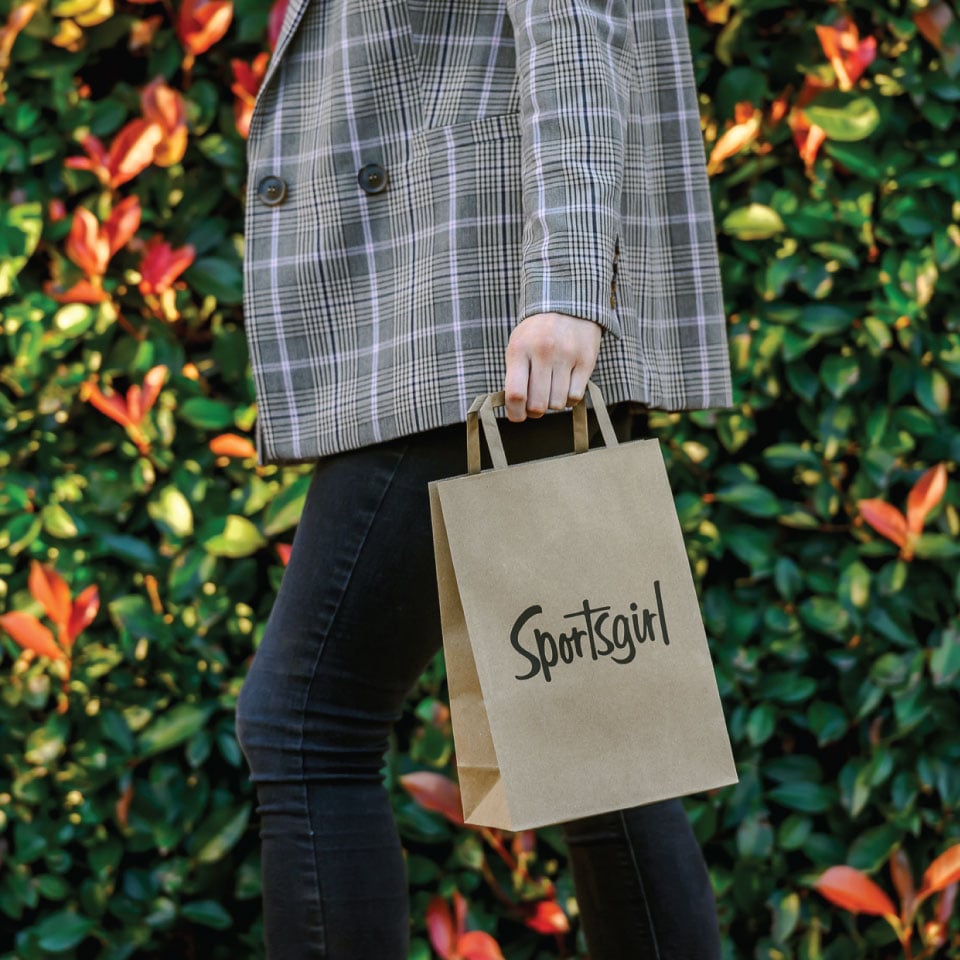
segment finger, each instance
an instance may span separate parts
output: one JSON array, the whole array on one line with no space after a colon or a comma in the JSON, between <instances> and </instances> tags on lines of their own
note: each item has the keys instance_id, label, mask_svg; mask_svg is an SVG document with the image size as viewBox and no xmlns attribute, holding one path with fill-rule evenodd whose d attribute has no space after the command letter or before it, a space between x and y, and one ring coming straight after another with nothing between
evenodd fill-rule
<instances>
[{"instance_id":1,"label":"finger","mask_svg":"<svg viewBox=\"0 0 960 960\"><path fill-rule=\"evenodd\" d=\"M550 397L550 388L552 377L552 367L536 356L532 356L530 362L530 373L527 388L526 409L527 415L533 418L538 418L543 416L547 410Z\"/></svg>"},{"instance_id":2,"label":"finger","mask_svg":"<svg viewBox=\"0 0 960 960\"><path fill-rule=\"evenodd\" d=\"M553 366L549 400L550 409L557 410L562 410L566 407L569 393L570 375L570 368L568 364Z\"/></svg>"},{"instance_id":3,"label":"finger","mask_svg":"<svg viewBox=\"0 0 960 960\"><path fill-rule=\"evenodd\" d=\"M525 419L529 372L529 357L520 351L512 351L508 349L506 357L506 372L504 384L505 402L508 419L512 421L521 421Z\"/></svg>"},{"instance_id":4,"label":"finger","mask_svg":"<svg viewBox=\"0 0 960 960\"><path fill-rule=\"evenodd\" d=\"M571 407L580 402L585 394L587 381L592 369L582 364L578 364L573 369L570 376L570 384L568 390L568 402Z\"/></svg>"}]
</instances>

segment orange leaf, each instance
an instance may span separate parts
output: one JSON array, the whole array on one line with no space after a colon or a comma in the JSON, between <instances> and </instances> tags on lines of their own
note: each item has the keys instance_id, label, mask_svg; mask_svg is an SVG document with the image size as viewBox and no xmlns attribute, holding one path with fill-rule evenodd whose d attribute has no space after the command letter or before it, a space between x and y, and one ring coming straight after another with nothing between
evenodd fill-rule
<instances>
[{"instance_id":1,"label":"orange leaf","mask_svg":"<svg viewBox=\"0 0 960 960\"><path fill-rule=\"evenodd\" d=\"M463 825L459 787L455 782L440 774L428 771L420 771L404 775L399 778L402 785L420 805L429 810L440 813L456 825Z\"/></svg>"},{"instance_id":2,"label":"orange leaf","mask_svg":"<svg viewBox=\"0 0 960 960\"><path fill-rule=\"evenodd\" d=\"M708 173L712 173L718 170L723 161L739 152L750 143L755 140L760 127L761 111L753 111L751 106L752 113L745 119L737 123L725 132L716 142L711 151L708 164Z\"/></svg>"},{"instance_id":3,"label":"orange leaf","mask_svg":"<svg viewBox=\"0 0 960 960\"><path fill-rule=\"evenodd\" d=\"M111 255L123 248L133 236L140 225L141 217L141 210L139 199L135 196L129 196L116 205L105 222L102 231L108 242Z\"/></svg>"},{"instance_id":4,"label":"orange leaf","mask_svg":"<svg viewBox=\"0 0 960 960\"><path fill-rule=\"evenodd\" d=\"M926 8L914 14L913 19L919 31L938 51L942 49L943 44L942 39L943 34L954 20L954 15L949 5L942 0L938 0Z\"/></svg>"},{"instance_id":5,"label":"orange leaf","mask_svg":"<svg viewBox=\"0 0 960 960\"><path fill-rule=\"evenodd\" d=\"M947 488L947 472L944 464L940 463L925 471L910 490L907 501L907 526L910 532L919 535L922 531L927 515L942 500Z\"/></svg>"},{"instance_id":6,"label":"orange leaf","mask_svg":"<svg viewBox=\"0 0 960 960\"><path fill-rule=\"evenodd\" d=\"M141 419L153 406L162 388L168 369L167 365L159 364L151 368L146 374L143 381L142 408Z\"/></svg>"},{"instance_id":7,"label":"orange leaf","mask_svg":"<svg viewBox=\"0 0 960 960\"><path fill-rule=\"evenodd\" d=\"M891 505L880 499L872 498L857 501L857 505L863 519L879 533L901 548L906 545L908 529L906 519L901 512Z\"/></svg>"},{"instance_id":8,"label":"orange leaf","mask_svg":"<svg viewBox=\"0 0 960 960\"><path fill-rule=\"evenodd\" d=\"M80 280L68 288L63 288L59 283L52 281L45 281L43 288L45 293L59 303L74 303L97 304L109 299L109 295L102 287L100 278L96 277L92 282L86 278Z\"/></svg>"},{"instance_id":9,"label":"orange leaf","mask_svg":"<svg viewBox=\"0 0 960 960\"><path fill-rule=\"evenodd\" d=\"M141 396L142 392L140 385L134 384L128 387L126 394L126 405L129 417L133 425L139 426L143 419L144 415Z\"/></svg>"},{"instance_id":10,"label":"orange leaf","mask_svg":"<svg viewBox=\"0 0 960 960\"><path fill-rule=\"evenodd\" d=\"M527 915L524 923L532 929L542 934L560 934L568 932L570 928L567 916L557 903L552 900L542 900L534 904L529 905L526 911Z\"/></svg>"},{"instance_id":11,"label":"orange leaf","mask_svg":"<svg viewBox=\"0 0 960 960\"><path fill-rule=\"evenodd\" d=\"M277 553L280 558L283 565L287 567L292 549L292 544L278 543L280 544L276 544L276 549Z\"/></svg>"},{"instance_id":12,"label":"orange leaf","mask_svg":"<svg viewBox=\"0 0 960 960\"><path fill-rule=\"evenodd\" d=\"M215 455L244 458L255 456L256 452L254 445L248 438L232 433L225 433L211 439L209 445L211 450Z\"/></svg>"},{"instance_id":13,"label":"orange leaf","mask_svg":"<svg viewBox=\"0 0 960 960\"><path fill-rule=\"evenodd\" d=\"M126 402L116 394L105 395L96 384L90 383L86 387L86 398L98 410L125 427L133 426L133 422L130 417Z\"/></svg>"},{"instance_id":14,"label":"orange leaf","mask_svg":"<svg viewBox=\"0 0 960 960\"><path fill-rule=\"evenodd\" d=\"M851 18L843 16L830 26L817 25L815 29L824 51L834 69L840 90L849 91L876 56L876 40L871 36L860 42L858 28Z\"/></svg>"},{"instance_id":15,"label":"orange leaf","mask_svg":"<svg viewBox=\"0 0 960 960\"><path fill-rule=\"evenodd\" d=\"M105 273L111 252L107 238L102 235L99 222L94 214L84 207L78 206L74 211L70 229L66 243L67 256L90 277L99 277Z\"/></svg>"},{"instance_id":16,"label":"orange leaf","mask_svg":"<svg viewBox=\"0 0 960 960\"><path fill-rule=\"evenodd\" d=\"M71 600L69 587L63 577L53 568L34 559L31 564L28 580L28 587L32 595L43 607L48 617L56 624L61 625L66 624L70 617Z\"/></svg>"},{"instance_id":17,"label":"orange leaf","mask_svg":"<svg viewBox=\"0 0 960 960\"><path fill-rule=\"evenodd\" d=\"M954 883L960 881L960 844L955 844L933 861L928 867L924 874L921 888L918 895L918 899L923 899L933 893L944 889Z\"/></svg>"},{"instance_id":18,"label":"orange leaf","mask_svg":"<svg viewBox=\"0 0 960 960\"><path fill-rule=\"evenodd\" d=\"M187 144L187 132L185 106L181 94L166 84L162 77L157 77L141 91L141 104L144 117L148 120L159 125L163 129L164 135L155 153L154 161L158 166L167 167L179 162L183 158Z\"/></svg>"},{"instance_id":19,"label":"orange leaf","mask_svg":"<svg viewBox=\"0 0 960 960\"><path fill-rule=\"evenodd\" d=\"M121 795L117 800L115 804L115 814L118 822L125 830L128 825L128 818L129 810L133 797L133 785L131 781L124 789Z\"/></svg>"},{"instance_id":20,"label":"orange leaf","mask_svg":"<svg viewBox=\"0 0 960 960\"><path fill-rule=\"evenodd\" d=\"M94 619L99 609L99 593L97 584L89 584L73 601L67 626L67 636L68 642L71 646L77 637Z\"/></svg>"},{"instance_id":21,"label":"orange leaf","mask_svg":"<svg viewBox=\"0 0 960 960\"><path fill-rule=\"evenodd\" d=\"M115 188L134 178L152 163L156 149L163 136L163 129L159 125L144 119L134 119L126 124L114 137L109 150L110 187Z\"/></svg>"},{"instance_id":22,"label":"orange leaf","mask_svg":"<svg viewBox=\"0 0 960 960\"><path fill-rule=\"evenodd\" d=\"M457 943L457 955L464 960L505 960L497 942L490 934L480 931L471 931L460 937Z\"/></svg>"},{"instance_id":23,"label":"orange leaf","mask_svg":"<svg viewBox=\"0 0 960 960\"><path fill-rule=\"evenodd\" d=\"M0 29L0 74L8 68L13 45L18 35L28 23L36 11L38 4L33 2L27 2L19 5L10 10L5 26Z\"/></svg>"},{"instance_id":24,"label":"orange leaf","mask_svg":"<svg viewBox=\"0 0 960 960\"><path fill-rule=\"evenodd\" d=\"M52 632L37 620L33 615L18 611L10 611L0 616L0 625L22 648L34 651L38 655L47 657L53 660L65 660L66 656L62 649L55 643Z\"/></svg>"},{"instance_id":25,"label":"orange leaf","mask_svg":"<svg viewBox=\"0 0 960 960\"><path fill-rule=\"evenodd\" d=\"M892 880L902 903L905 916L909 912L914 900L915 892L913 876L908 857L902 848L897 848L890 858L889 865Z\"/></svg>"},{"instance_id":26,"label":"orange leaf","mask_svg":"<svg viewBox=\"0 0 960 960\"><path fill-rule=\"evenodd\" d=\"M820 894L833 903L851 912L885 916L896 916L896 910L889 896L873 881L860 871L848 866L834 866L825 871L815 883L815 888Z\"/></svg>"},{"instance_id":27,"label":"orange leaf","mask_svg":"<svg viewBox=\"0 0 960 960\"><path fill-rule=\"evenodd\" d=\"M452 958L456 936L453 921L448 903L441 896L434 896L427 905L425 920L429 939L434 950L445 960Z\"/></svg>"},{"instance_id":28,"label":"orange leaf","mask_svg":"<svg viewBox=\"0 0 960 960\"><path fill-rule=\"evenodd\" d=\"M233 6L231 0L184 0L181 4L176 29L177 35L190 54L198 55L204 52L223 37L230 25L233 15Z\"/></svg>"}]
</instances>

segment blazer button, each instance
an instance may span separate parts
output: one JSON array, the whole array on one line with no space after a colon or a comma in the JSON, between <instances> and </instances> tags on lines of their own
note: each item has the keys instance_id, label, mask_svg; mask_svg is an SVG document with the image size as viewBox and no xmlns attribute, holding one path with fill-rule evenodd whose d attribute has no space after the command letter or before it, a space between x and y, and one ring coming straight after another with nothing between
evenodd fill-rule
<instances>
[{"instance_id":1,"label":"blazer button","mask_svg":"<svg viewBox=\"0 0 960 960\"><path fill-rule=\"evenodd\" d=\"M363 190L369 194L376 194L386 190L388 178L386 170L380 164L367 164L360 169L358 176L358 181Z\"/></svg>"},{"instance_id":2,"label":"blazer button","mask_svg":"<svg viewBox=\"0 0 960 960\"><path fill-rule=\"evenodd\" d=\"M287 184L282 178L275 176L267 176L260 181L257 188L257 195L261 202L269 206L274 206L280 204L285 200L287 193Z\"/></svg>"}]
</instances>

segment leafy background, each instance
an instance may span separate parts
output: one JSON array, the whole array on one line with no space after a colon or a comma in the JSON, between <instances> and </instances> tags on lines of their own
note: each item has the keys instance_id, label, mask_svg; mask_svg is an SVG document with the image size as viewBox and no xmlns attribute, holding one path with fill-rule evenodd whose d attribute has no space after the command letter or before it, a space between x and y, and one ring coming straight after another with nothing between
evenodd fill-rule
<instances>
[{"instance_id":1,"label":"leafy background","mask_svg":"<svg viewBox=\"0 0 960 960\"><path fill-rule=\"evenodd\" d=\"M240 308L244 140L251 107L283 9L252 1L5 0L0 8L0 313L0 958L262 957L256 799L234 736L234 704L278 585L305 492L310 466L256 468L250 436L255 410ZM950 3L700 0L688 8L728 302L737 407L721 411L650 414L648 429L662 439L699 589L742 781L735 787L686 801L717 889L727 957L811 960L960 955L958 922L950 917L958 872L940 860L938 895L923 903L912 945L864 899L828 895L827 868L853 867L911 908L911 878L960 840L960 620L958 321L960 26ZM562 843L555 829L514 835L459 825L442 662L425 673L389 751L388 778L408 857L414 912L412 957L584 957Z\"/></svg>"}]
</instances>

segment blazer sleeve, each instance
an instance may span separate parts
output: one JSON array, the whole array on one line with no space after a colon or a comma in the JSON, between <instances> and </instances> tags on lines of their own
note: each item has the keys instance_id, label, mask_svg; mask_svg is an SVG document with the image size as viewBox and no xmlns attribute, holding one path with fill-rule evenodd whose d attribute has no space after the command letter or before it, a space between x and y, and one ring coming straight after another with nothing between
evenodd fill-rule
<instances>
[{"instance_id":1,"label":"blazer sleeve","mask_svg":"<svg viewBox=\"0 0 960 960\"><path fill-rule=\"evenodd\" d=\"M595 321L619 338L622 331L610 302L615 250L619 234L625 134L630 98L623 69L629 29L629 0L506 0L514 32L520 99L523 219L521 288L518 321L539 312L558 312Z\"/></svg>"}]
</instances>

